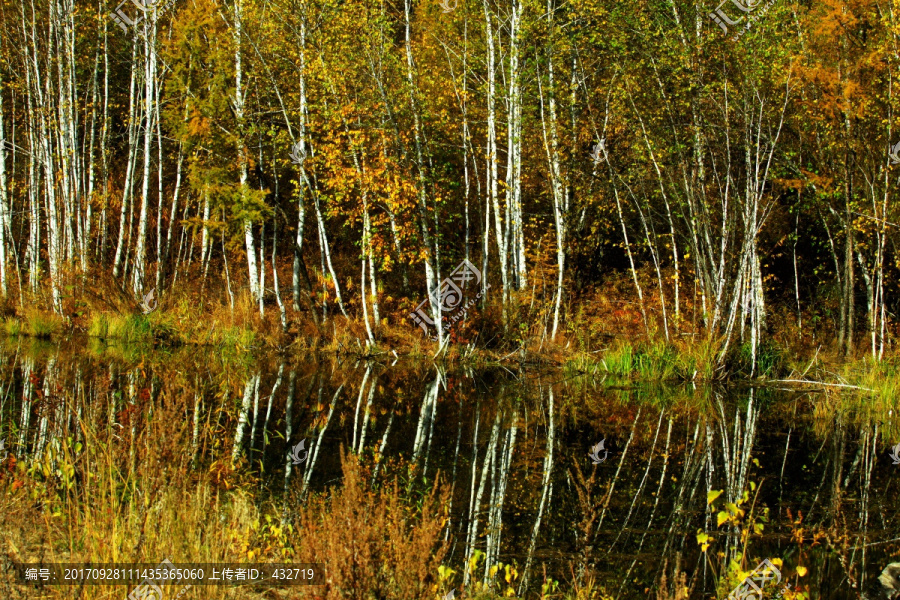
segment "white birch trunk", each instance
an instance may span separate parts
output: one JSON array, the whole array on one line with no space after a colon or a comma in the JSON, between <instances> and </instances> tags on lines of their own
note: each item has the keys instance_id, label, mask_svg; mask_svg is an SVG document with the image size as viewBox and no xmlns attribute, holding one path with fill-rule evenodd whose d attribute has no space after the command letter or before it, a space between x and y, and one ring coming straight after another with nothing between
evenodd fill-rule
<instances>
[{"instance_id":1,"label":"white birch trunk","mask_svg":"<svg viewBox=\"0 0 900 600\"><path fill-rule=\"evenodd\" d=\"M156 56L156 32L157 22L155 8L146 15L151 21L148 33L144 38L145 77L144 98L144 113L143 130L144 138L142 188L134 264L132 289L136 295L142 295L145 276L146 260L146 243L148 224L151 156L154 120L154 109L159 106L155 102L155 93L154 89L156 76L155 72Z\"/></svg>"}]
</instances>

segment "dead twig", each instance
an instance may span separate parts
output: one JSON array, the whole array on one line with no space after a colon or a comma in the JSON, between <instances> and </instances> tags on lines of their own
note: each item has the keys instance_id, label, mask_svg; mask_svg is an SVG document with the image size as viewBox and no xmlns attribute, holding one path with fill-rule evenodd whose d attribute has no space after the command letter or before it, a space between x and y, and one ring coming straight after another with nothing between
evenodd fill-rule
<instances>
[{"instance_id":1,"label":"dead twig","mask_svg":"<svg viewBox=\"0 0 900 600\"><path fill-rule=\"evenodd\" d=\"M856 389L865 391L874 392L874 390L869 388L847 384L842 384L822 382L802 379L780 379L778 380L770 380L771 382L776 383L806 384L813 385L819 385L829 387Z\"/></svg>"}]
</instances>

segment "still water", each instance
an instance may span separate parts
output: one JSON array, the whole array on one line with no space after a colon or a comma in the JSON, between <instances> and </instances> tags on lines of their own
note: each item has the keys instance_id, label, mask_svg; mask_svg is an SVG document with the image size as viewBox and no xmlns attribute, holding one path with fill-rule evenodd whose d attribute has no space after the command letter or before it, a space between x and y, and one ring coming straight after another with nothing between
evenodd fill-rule
<instances>
[{"instance_id":1,"label":"still water","mask_svg":"<svg viewBox=\"0 0 900 600\"><path fill-rule=\"evenodd\" d=\"M106 423L124 445L142 427L161 440L173 426L156 407L175 402L188 434L177 439L178 449L156 454L155 461L180 461L199 471L227 462L248 478L255 502L279 504L286 515L307 498L341 484L341 452L354 454L369 465L373 481L402 464L420 482L440 481L446 491L445 564L463 575L472 556L481 557L472 578L482 578L491 565L516 565L516 593L536 598L544 581L558 581L560 591L591 582L614 598L673 598L676 581L690 589L689 598L715 598L731 591L716 583L742 555L746 572L767 557L780 565L784 583L820 599L856 598L855 590L900 556L899 468L888 453L900 440L896 409L873 415L864 397L822 389L779 389L775 387L672 385L608 380L601 375L520 368L442 368L432 364L389 360L375 361L184 350L128 350L86 339L60 343L6 340L0 347L0 437L18 462L40 462L61 438L84 442L88 424ZM2 529L18 526L1 516Z\"/></svg>"}]
</instances>

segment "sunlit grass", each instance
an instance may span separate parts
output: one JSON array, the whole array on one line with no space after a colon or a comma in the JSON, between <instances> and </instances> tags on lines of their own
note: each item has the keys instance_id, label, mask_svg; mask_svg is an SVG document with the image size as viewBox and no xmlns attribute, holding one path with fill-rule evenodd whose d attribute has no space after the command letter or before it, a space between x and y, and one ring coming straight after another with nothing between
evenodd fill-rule
<instances>
[{"instance_id":1,"label":"sunlit grass","mask_svg":"<svg viewBox=\"0 0 900 600\"><path fill-rule=\"evenodd\" d=\"M11 317L7 318L4 318L2 322L2 328L5 335L12 337L17 337L23 334L22 322L18 318Z\"/></svg>"},{"instance_id":2,"label":"sunlit grass","mask_svg":"<svg viewBox=\"0 0 900 600\"><path fill-rule=\"evenodd\" d=\"M581 354L567 363L567 370L598 375L606 375L615 379L629 379L647 381L689 380L708 381L716 379L716 354L711 343L704 342L692 345L684 344L678 345L657 341L640 343L621 342L604 351L588 354Z\"/></svg>"},{"instance_id":3,"label":"sunlit grass","mask_svg":"<svg viewBox=\"0 0 900 600\"><path fill-rule=\"evenodd\" d=\"M49 338L61 331L63 327L63 323L61 318L54 314L36 310L28 310L25 315L23 332L31 336L39 338Z\"/></svg>"}]
</instances>

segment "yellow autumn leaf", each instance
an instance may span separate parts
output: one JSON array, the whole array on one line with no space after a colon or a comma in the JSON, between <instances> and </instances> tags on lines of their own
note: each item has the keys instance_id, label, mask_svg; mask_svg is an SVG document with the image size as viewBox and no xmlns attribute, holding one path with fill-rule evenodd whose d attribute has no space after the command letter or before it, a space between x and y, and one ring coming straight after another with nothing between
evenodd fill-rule
<instances>
[{"instance_id":1,"label":"yellow autumn leaf","mask_svg":"<svg viewBox=\"0 0 900 600\"><path fill-rule=\"evenodd\" d=\"M804 577L807 573L808 572L807 568L802 566L798 566L796 570L797 570L797 572L800 577Z\"/></svg>"},{"instance_id":2,"label":"yellow autumn leaf","mask_svg":"<svg viewBox=\"0 0 900 600\"><path fill-rule=\"evenodd\" d=\"M723 492L723 490L710 490L707 495L707 505L712 504Z\"/></svg>"},{"instance_id":3,"label":"yellow autumn leaf","mask_svg":"<svg viewBox=\"0 0 900 600\"><path fill-rule=\"evenodd\" d=\"M701 547L701 551L705 552L711 544L710 537L705 533L698 531L696 538L698 543Z\"/></svg>"}]
</instances>

